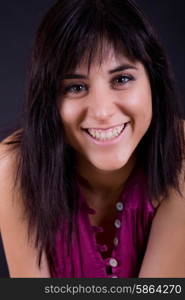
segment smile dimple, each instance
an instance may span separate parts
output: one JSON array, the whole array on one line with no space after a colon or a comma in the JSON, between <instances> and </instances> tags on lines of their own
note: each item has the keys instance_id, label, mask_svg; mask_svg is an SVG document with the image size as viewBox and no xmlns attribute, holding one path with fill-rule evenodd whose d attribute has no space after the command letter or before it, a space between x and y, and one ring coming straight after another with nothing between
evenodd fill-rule
<instances>
[{"instance_id":1,"label":"smile dimple","mask_svg":"<svg viewBox=\"0 0 185 300\"><path fill-rule=\"evenodd\" d=\"M124 124L113 128L105 129L96 129L90 128L86 129L86 132L93 138L97 140L101 140L106 141L104 140L109 140L113 139L121 134L126 125L126 123Z\"/></svg>"}]
</instances>

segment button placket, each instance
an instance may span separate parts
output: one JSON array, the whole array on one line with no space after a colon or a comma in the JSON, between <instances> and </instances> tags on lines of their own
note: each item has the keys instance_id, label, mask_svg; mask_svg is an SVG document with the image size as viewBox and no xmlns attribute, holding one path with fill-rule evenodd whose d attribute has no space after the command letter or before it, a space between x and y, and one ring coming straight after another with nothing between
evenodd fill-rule
<instances>
[{"instance_id":1,"label":"button placket","mask_svg":"<svg viewBox=\"0 0 185 300\"><path fill-rule=\"evenodd\" d=\"M112 273L110 276L107 272L107 276L113 278L118 278L118 276L116 275L118 271L117 267L119 266L119 263L116 258L112 257L108 257L110 258L105 258L104 261L105 265L106 265L112 268ZM114 221L114 225L118 230L121 226L121 221L118 217L122 215L120 213L122 212L124 208L124 204L120 201L118 201L115 206L116 210L117 210L118 214L115 220ZM104 228L100 226L94 226L92 225L93 232L94 234L104 232ZM101 252L107 251L108 247L107 245L98 245L97 242L96 238L95 238L97 249L98 250ZM87 210L87 213L90 214L96 214L96 211L86 205L85 206L86 202L84 205ZM119 243L119 239L116 235L113 240L114 246L116 247ZM111 254L114 256L114 252ZM112 250L114 251L114 249Z\"/></svg>"},{"instance_id":2,"label":"button placket","mask_svg":"<svg viewBox=\"0 0 185 300\"><path fill-rule=\"evenodd\" d=\"M113 272L112 276L109 277L113 278L117 278L119 277L115 274L114 274L116 271L117 266L118 268L118 262L116 258L112 257L109 260L109 264L112 268L112 274ZM123 211L124 206L122 202L120 201L119 200L116 204L116 209L118 212L119 213ZM117 217L114 222L114 226L118 229L120 229L121 225L121 221L120 220L117 215ZM116 235L113 241L115 247L117 247L119 243L119 240L117 236Z\"/></svg>"},{"instance_id":3,"label":"button placket","mask_svg":"<svg viewBox=\"0 0 185 300\"><path fill-rule=\"evenodd\" d=\"M110 275L107 270L107 276L111 278L118 278L117 273L117 267L120 265L115 257L110 257L105 259L105 263L107 267L112 268L111 275ZM118 230L121 226L121 221L119 218L120 214L123 210L124 207L122 201L121 203L120 201L116 203L116 209L118 213L119 213L114 221L114 225ZM97 245L97 249L101 252L107 251L108 250L108 246L106 245ZM102 227L98 226L92 226L93 228L94 233L103 232L104 232L104 229ZM113 242L115 247L117 247L119 243L119 238L116 236L115 235ZM93 213L93 210L91 210L91 213Z\"/></svg>"}]
</instances>

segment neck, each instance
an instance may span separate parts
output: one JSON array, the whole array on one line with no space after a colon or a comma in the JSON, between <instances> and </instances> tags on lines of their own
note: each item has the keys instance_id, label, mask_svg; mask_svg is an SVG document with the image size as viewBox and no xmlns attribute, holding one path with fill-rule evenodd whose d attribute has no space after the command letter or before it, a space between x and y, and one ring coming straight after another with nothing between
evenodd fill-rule
<instances>
[{"instance_id":1,"label":"neck","mask_svg":"<svg viewBox=\"0 0 185 300\"><path fill-rule=\"evenodd\" d=\"M120 169L112 171L106 171L100 170L95 167L87 161L83 159L79 159L77 166L77 175L79 183L81 187L86 193L100 196L102 199L108 196L112 198L119 194L123 190L124 184L128 178L134 167L136 162L136 158L134 154L130 159L125 166Z\"/></svg>"}]
</instances>

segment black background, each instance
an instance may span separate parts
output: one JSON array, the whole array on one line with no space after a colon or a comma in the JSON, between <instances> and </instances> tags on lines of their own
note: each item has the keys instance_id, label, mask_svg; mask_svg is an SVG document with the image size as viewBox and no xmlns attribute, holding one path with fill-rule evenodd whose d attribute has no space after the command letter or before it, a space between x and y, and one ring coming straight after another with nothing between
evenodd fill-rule
<instances>
[{"instance_id":1,"label":"black background","mask_svg":"<svg viewBox=\"0 0 185 300\"><path fill-rule=\"evenodd\" d=\"M50 0L34 0L30 1L20 0L13 0L11 1L1 1L0 6L0 35L1 39L0 52L0 139L4 138L3 130L11 126L19 120L20 116L21 106L24 98L26 79L27 67L31 50L34 34L41 18L48 8L54 1ZM182 98L185 109L185 70L185 19L184 15L185 7L185 0L137 0L137 2L146 13L158 32L170 58ZM6 276L6 267L1 265L3 262L0 257L0 276ZM0 247L0 256L2 255Z\"/></svg>"}]
</instances>

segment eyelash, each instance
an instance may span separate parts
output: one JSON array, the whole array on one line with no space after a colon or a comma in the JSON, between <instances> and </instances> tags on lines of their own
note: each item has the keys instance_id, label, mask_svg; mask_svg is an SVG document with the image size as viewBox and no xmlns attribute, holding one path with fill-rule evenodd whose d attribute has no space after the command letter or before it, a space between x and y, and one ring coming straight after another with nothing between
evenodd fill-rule
<instances>
[{"instance_id":1,"label":"eyelash","mask_svg":"<svg viewBox=\"0 0 185 300\"><path fill-rule=\"evenodd\" d=\"M67 86L64 87L64 94L69 93L79 94L82 91L76 92L71 92L70 90L75 87L81 87L86 85L84 84L80 84L74 83L76 84L71 84ZM122 82L121 84L118 83L118 85L125 85L126 83L130 81L135 80L133 76L131 75L123 75L116 77L112 80L115 81L121 79L119 78L123 79L123 78L127 80L126 82Z\"/></svg>"}]
</instances>

